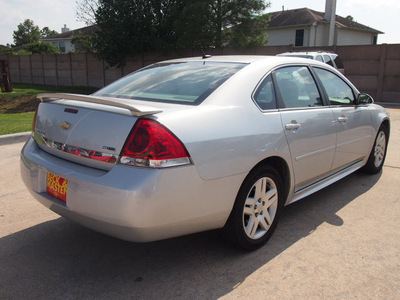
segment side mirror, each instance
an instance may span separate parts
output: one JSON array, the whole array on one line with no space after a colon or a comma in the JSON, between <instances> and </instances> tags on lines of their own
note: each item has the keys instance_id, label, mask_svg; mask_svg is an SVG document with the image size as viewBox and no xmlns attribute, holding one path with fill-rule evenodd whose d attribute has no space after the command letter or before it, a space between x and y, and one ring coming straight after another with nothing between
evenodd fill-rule
<instances>
[{"instance_id":1,"label":"side mirror","mask_svg":"<svg viewBox=\"0 0 400 300\"><path fill-rule=\"evenodd\" d=\"M360 93L357 98L357 105L364 104L369 104L374 103L374 101L372 97L368 94L364 93Z\"/></svg>"}]
</instances>

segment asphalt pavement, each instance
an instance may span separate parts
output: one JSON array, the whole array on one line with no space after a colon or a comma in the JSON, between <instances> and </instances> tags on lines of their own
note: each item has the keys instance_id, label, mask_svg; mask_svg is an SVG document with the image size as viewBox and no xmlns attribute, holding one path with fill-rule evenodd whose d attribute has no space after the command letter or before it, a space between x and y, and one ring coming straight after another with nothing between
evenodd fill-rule
<instances>
[{"instance_id":1,"label":"asphalt pavement","mask_svg":"<svg viewBox=\"0 0 400 300\"><path fill-rule=\"evenodd\" d=\"M158 242L143 244L124 242L87 229L61 218L35 201L25 188L19 175L19 153L24 143L0 143L0 299L249 299L400 299L400 109L391 108L390 112L392 120L391 134L387 158L382 172L372 176L357 172L317 193L286 207L277 229L270 241L264 247L253 252L242 252L224 244L220 238L217 230Z\"/></svg>"}]
</instances>

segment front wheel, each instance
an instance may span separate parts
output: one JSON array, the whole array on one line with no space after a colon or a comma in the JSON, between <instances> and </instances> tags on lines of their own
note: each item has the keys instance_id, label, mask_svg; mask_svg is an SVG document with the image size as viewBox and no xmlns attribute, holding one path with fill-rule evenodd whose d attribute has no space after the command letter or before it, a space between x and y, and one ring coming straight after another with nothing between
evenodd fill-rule
<instances>
[{"instance_id":1,"label":"front wheel","mask_svg":"<svg viewBox=\"0 0 400 300\"><path fill-rule=\"evenodd\" d=\"M268 241L276 227L283 204L281 185L279 174L274 168L266 166L253 171L247 176L240 189L230 216L225 226L222 231L223 235L228 241L245 250L252 250L258 248Z\"/></svg>"},{"instance_id":2,"label":"front wheel","mask_svg":"<svg viewBox=\"0 0 400 300\"><path fill-rule=\"evenodd\" d=\"M384 163L387 151L388 137L388 130L385 125L381 125L379 129L372 149L370 155L366 164L363 168L364 171L368 173L375 174L379 172L382 168Z\"/></svg>"}]
</instances>

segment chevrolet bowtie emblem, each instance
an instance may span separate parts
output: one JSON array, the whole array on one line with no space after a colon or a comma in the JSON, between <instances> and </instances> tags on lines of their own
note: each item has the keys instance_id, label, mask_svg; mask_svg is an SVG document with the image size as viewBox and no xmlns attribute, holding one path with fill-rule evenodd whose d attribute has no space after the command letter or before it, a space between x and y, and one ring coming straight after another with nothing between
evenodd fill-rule
<instances>
[{"instance_id":1,"label":"chevrolet bowtie emblem","mask_svg":"<svg viewBox=\"0 0 400 300\"><path fill-rule=\"evenodd\" d=\"M72 125L69 123L65 121L61 123L60 122L60 126L63 130L67 130L70 129Z\"/></svg>"}]
</instances>

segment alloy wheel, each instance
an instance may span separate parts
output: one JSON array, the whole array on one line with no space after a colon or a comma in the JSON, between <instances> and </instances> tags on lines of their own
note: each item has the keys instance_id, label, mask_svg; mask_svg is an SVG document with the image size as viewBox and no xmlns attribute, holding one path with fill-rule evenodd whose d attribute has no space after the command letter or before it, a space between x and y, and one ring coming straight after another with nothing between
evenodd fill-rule
<instances>
[{"instance_id":1,"label":"alloy wheel","mask_svg":"<svg viewBox=\"0 0 400 300\"><path fill-rule=\"evenodd\" d=\"M275 183L270 177L262 177L252 186L246 198L243 213L243 225L246 235L252 240L258 239L265 235L271 226L277 213L278 203L278 191Z\"/></svg>"},{"instance_id":2,"label":"alloy wheel","mask_svg":"<svg viewBox=\"0 0 400 300\"><path fill-rule=\"evenodd\" d=\"M376 139L376 141L374 151L374 163L375 167L379 167L382 163L384 159L385 155L386 147L386 136L384 131L380 131Z\"/></svg>"}]
</instances>

